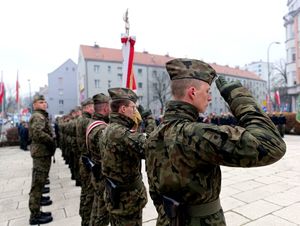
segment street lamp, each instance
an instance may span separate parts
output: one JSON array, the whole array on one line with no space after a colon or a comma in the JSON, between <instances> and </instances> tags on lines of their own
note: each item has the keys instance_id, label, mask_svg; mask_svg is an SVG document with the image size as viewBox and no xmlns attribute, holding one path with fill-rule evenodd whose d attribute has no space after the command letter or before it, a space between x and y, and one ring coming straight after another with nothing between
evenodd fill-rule
<instances>
[{"instance_id":1,"label":"street lamp","mask_svg":"<svg viewBox=\"0 0 300 226\"><path fill-rule=\"evenodd\" d=\"M270 93L271 95L270 82L270 77L271 73L270 68L269 55L270 49L273 43L274 44L280 44L280 42L274 42L276 41L272 42L271 42L268 47L267 52L267 67L268 83L268 98L269 102L268 100L269 103L267 103L268 105L268 109L269 107L268 111L271 111L271 105L270 107L271 101L271 97Z\"/></svg>"},{"instance_id":2,"label":"street lamp","mask_svg":"<svg viewBox=\"0 0 300 226\"><path fill-rule=\"evenodd\" d=\"M28 79L29 91L29 100L30 104L29 102L30 110L30 114L32 112L31 107L32 109L32 105L31 94L31 88L30 79Z\"/></svg>"}]
</instances>

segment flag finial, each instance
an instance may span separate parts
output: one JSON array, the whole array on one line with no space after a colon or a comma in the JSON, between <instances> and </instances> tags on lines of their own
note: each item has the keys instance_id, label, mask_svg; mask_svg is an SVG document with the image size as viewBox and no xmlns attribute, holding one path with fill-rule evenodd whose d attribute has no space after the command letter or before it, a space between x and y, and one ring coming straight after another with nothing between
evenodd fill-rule
<instances>
[{"instance_id":1,"label":"flag finial","mask_svg":"<svg viewBox=\"0 0 300 226\"><path fill-rule=\"evenodd\" d=\"M128 37L129 35L129 29L130 27L128 13L128 7L123 17L123 19L125 23L125 32Z\"/></svg>"}]
</instances>

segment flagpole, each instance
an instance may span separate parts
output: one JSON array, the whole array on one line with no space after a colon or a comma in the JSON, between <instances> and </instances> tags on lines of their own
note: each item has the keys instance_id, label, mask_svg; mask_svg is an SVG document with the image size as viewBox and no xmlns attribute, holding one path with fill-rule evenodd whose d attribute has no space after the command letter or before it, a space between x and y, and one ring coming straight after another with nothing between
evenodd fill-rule
<instances>
[{"instance_id":1,"label":"flagpole","mask_svg":"<svg viewBox=\"0 0 300 226\"><path fill-rule=\"evenodd\" d=\"M17 74L16 89L16 94L17 108L17 114L19 123L19 125L21 121L20 114L20 106L19 101L20 103L19 98L19 86L18 75L18 71L17 69Z\"/></svg>"},{"instance_id":2,"label":"flagpole","mask_svg":"<svg viewBox=\"0 0 300 226\"><path fill-rule=\"evenodd\" d=\"M4 121L4 104L5 98L4 100L5 96L5 93L2 98L1 108L1 112L2 120L1 128L0 133L1 131L0 137L0 141L4 140L3 139L2 133L3 129ZM1 88L5 89L4 88L3 79L3 71L1 71ZM3 90L2 92L4 92Z\"/></svg>"}]
</instances>

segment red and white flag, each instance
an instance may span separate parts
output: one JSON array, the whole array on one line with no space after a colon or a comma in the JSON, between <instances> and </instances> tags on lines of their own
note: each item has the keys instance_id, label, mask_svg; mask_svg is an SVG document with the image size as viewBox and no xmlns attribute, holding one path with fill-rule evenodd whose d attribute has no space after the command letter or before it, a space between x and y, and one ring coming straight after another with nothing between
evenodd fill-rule
<instances>
[{"instance_id":1,"label":"red and white flag","mask_svg":"<svg viewBox=\"0 0 300 226\"><path fill-rule=\"evenodd\" d=\"M277 90L275 93L275 100L277 105L280 106L281 104L279 91Z\"/></svg>"},{"instance_id":2,"label":"red and white flag","mask_svg":"<svg viewBox=\"0 0 300 226\"><path fill-rule=\"evenodd\" d=\"M133 70L134 47L136 41L134 36L127 36L126 34L122 34L121 40L122 44L123 64L123 69L122 67L123 74L122 83L122 87L125 87L133 90L134 92L137 89L136 84L135 78Z\"/></svg>"},{"instance_id":3,"label":"red and white flag","mask_svg":"<svg viewBox=\"0 0 300 226\"><path fill-rule=\"evenodd\" d=\"M18 72L17 74L16 87L16 103L19 103L19 87L20 89L18 78Z\"/></svg>"},{"instance_id":4,"label":"red and white flag","mask_svg":"<svg viewBox=\"0 0 300 226\"><path fill-rule=\"evenodd\" d=\"M5 92L5 88L3 80L3 76L1 73L0 91L0 104L2 104Z\"/></svg>"}]
</instances>

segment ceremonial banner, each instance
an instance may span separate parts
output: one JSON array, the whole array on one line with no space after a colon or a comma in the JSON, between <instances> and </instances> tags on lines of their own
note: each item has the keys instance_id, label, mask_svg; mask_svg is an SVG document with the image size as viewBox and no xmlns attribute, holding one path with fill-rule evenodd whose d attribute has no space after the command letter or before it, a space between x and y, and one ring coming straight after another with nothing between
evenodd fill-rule
<instances>
[{"instance_id":1,"label":"ceremonial banner","mask_svg":"<svg viewBox=\"0 0 300 226\"><path fill-rule=\"evenodd\" d=\"M127 36L126 34L122 34L121 41L123 45L122 44L123 64L123 69L122 67L123 74L122 83L122 87L128 88L133 90L136 91L136 83L134 74L133 69L134 48L135 42L135 37Z\"/></svg>"}]
</instances>

